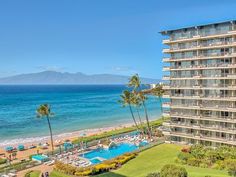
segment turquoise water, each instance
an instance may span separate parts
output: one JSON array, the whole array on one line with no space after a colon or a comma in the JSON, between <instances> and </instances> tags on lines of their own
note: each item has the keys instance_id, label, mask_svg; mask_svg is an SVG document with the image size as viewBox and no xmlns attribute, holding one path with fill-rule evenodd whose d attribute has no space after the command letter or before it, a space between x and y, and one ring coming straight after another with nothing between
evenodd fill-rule
<instances>
[{"instance_id":1,"label":"turquoise water","mask_svg":"<svg viewBox=\"0 0 236 177\"><path fill-rule=\"evenodd\" d=\"M85 155L80 155L90 160L93 163L91 164L96 164L102 162L96 158L100 158L108 160L116 157L128 152L132 152L138 149L138 147L133 144L123 143L113 148L107 149L97 149L87 153L83 154Z\"/></svg>"},{"instance_id":2,"label":"turquoise water","mask_svg":"<svg viewBox=\"0 0 236 177\"><path fill-rule=\"evenodd\" d=\"M48 160L48 157L43 155L36 155L32 156L32 159L39 161L45 162L44 161Z\"/></svg>"},{"instance_id":3,"label":"turquoise water","mask_svg":"<svg viewBox=\"0 0 236 177\"><path fill-rule=\"evenodd\" d=\"M52 107L52 111L56 115L51 119L52 125L53 133L57 134L91 128L99 128L133 122L128 108L122 108L117 102L123 89L128 89L124 86L108 86L110 85L102 86L77 86L69 85L67 86L0 86L0 143L6 140L14 140L20 138L26 138L48 136L48 127L46 119L40 119L36 118L36 110L39 105L45 103L49 103ZM150 117L154 119L158 118L160 115L160 104L157 98L149 98L147 105Z\"/></svg>"}]
</instances>

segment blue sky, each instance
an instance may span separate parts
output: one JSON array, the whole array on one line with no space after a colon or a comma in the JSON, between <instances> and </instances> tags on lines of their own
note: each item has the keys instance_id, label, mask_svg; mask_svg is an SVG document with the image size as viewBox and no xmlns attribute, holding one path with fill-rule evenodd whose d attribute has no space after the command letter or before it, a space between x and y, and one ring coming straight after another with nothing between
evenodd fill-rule
<instances>
[{"instance_id":1,"label":"blue sky","mask_svg":"<svg viewBox=\"0 0 236 177\"><path fill-rule=\"evenodd\" d=\"M37 72L47 70L52 70L66 72L83 72L87 74L106 73L128 75L134 73L138 73L143 77L161 78L163 73L161 70L162 64L161 59L163 55L161 51L163 47L161 43L162 37L158 32L162 30L222 21L236 19L236 1L232 0L159 0L50 0L2 0L0 3L0 77L3 77L23 73Z\"/></svg>"}]
</instances>

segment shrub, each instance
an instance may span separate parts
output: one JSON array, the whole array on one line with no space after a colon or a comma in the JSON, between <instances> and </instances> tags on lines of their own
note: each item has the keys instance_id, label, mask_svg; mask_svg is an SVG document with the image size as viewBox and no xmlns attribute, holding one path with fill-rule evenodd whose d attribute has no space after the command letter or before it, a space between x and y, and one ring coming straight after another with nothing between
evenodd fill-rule
<instances>
[{"instance_id":1,"label":"shrub","mask_svg":"<svg viewBox=\"0 0 236 177\"><path fill-rule=\"evenodd\" d=\"M180 159L182 163L186 164L189 159L192 158L192 155L188 153L180 152L178 155L179 160Z\"/></svg>"},{"instance_id":2,"label":"shrub","mask_svg":"<svg viewBox=\"0 0 236 177\"><path fill-rule=\"evenodd\" d=\"M194 166L199 167L201 162L200 160L193 157L191 158L190 158L187 160L187 164L191 166Z\"/></svg>"},{"instance_id":3,"label":"shrub","mask_svg":"<svg viewBox=\"0 0 236 177\"><path fill-rule=\"evenodd\" d=\"M8 161L6 159L0 158L0 165L6 163Z\"/></svg>"},{"instance_id":4,"label":"shrub","mask_svg":"<svg viewBox=\"0 0 236 177\"><path fill-rule=\"evenodd\" d=\"M236 159L229 159L225 161L225 164L229 175L235 177L236 177Z\"/></svg>"},{"instance_id":5,"label":"shrub","mask_svg":"<svg viewBox=\"0 0 236 177\"><path fill-rule=\"evenodd\" d=\"M160 177L160 173L158 172L154 172L156 173L150 173L145 177Z\"/></svg>"},{"instance_id":6,"label":"shrub","mask_svg":"<svg viewBox=\"0 0 236 177\"><path fill-rule=\"evenodd\" d=\"M160 177L186 177L188 176L187 173L186 169L184 167L180 167L175 165L169 164L168 164L163 167L162 168L160 173Z\"/></svg>"},{"instance_id":7,"label":"shrub","mask_svg":"<svg viewBox=\"0 0 236 177\"><path fill-rule=\"evenodd\" d=\"M115 169L132 159L138 154L134 153L127 153L120 156L110 160L103 161L102 163L89 167L81 168L72 166L72 165L65 164L61 162L56 162L54 168L58 171L66 174L80 176L85 176L94 175L110 171L111 169Z\"/></svg>"}]
</instances>

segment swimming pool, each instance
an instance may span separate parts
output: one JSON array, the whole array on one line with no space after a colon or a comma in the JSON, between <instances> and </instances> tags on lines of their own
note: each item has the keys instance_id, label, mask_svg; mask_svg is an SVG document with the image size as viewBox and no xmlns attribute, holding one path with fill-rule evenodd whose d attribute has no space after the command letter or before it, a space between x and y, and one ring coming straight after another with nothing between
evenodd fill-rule
<instances>
[{"instance_id":1,"label":"swimming pool","mask_svg":"<svg viewBox=\"0 0 236 177\"><path fill-rule=\"evenodd\" d=\"M121 155L125 153L134 151L138 149L138 146L137 146L133 144L125 143L121 143L115 147L108 149L96 149L87 153L80 155L85 158L89 159L92 164L96 164L101 163L102 160L106 160L114 158Z\"/></svg>"},{"instance_id":2,"label":"swimming pool","mask_svg":"<svg viewBox=\"0 0 236 177\"><path fill-rule=\"evenodd\" d=\"M48 160L49 160L48 156L44 155L34 155L33 157L32 155L32 160L37 161L44 162Z\"/></svg>"}]
</instances>

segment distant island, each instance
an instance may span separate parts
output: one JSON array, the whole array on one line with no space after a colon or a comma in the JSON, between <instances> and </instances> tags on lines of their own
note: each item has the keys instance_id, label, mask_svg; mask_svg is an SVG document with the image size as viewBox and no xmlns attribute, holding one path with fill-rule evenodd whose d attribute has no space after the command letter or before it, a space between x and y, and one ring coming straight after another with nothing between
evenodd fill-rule
<instances>
[{"instance_id":1,"label":"distant island","mask_svg":"<svg viewBox=\"0 0 236 177\"><path fill-rule=\"evenodd\" d=\"M85 84L95 84L93 85L100 84L98 85L105 84L126 84L129 78L129 76L116 75L108 74L99 74L89 75L82 73L79 72L75 73L62 72L50 71L43 71L43 72L24 74L17 75L3 78L0 78L0 84L4 85L9 84ZM142 83L147 84L157 83L161 81L158 79L145 78L141 78L142 82Z\"/></svg>"}]
</instances>

